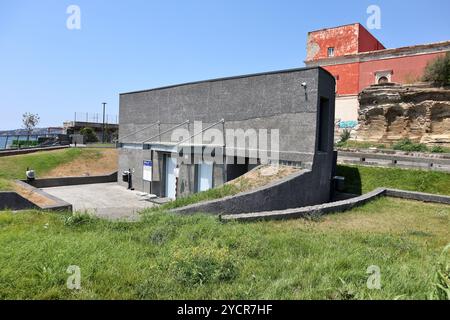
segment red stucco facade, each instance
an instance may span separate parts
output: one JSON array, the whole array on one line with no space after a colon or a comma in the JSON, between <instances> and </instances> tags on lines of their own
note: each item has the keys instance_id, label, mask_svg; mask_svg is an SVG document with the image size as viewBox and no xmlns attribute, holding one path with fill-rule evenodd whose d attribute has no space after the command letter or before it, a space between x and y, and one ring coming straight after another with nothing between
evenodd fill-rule
<instances>
[{"instance_id":1,"label":"red stucco facade","mask_svg":"<svg viewBox=\"0 0 450 320\"><path fill-rule=\"evenodd\" d=\"M326 66L323 67L332 74L336 79L336 92L341 95L351 95L356 93L359 89L359 63L349 63L347 64Z\"/></svg>"},{"instance_id":2,"label":"red stucco facade","mask_svg":"<svg viewBox=\"0 0 450 320\"><path fill-rule=\"evenodd\" d=\"M422 45L393 49L387 49L368 31L361 25L357 23L338 27L319 30L308 33L307 53L306 66L321 66L333 74L336 78L338 96L351 95L356 95L365 88L376 83L383 77L392 82L403 83L410 83L420 79L428 62L450 50L450 41L426 45Z\"/></svg>"},{"instance_id":3,"label":"red stucco facade","mask_svg":"<svg viewBox=\"0 0 450 320\"><path fill-rule=\"evenodd\" d=\"M431 54L425 54L378 60L363 62L359 63L359 85L357 93L361 92L365 88L375 83L376 75L374 74L378 71L392 71L391 78L391 82L400 83L410 83L420 81L420 79L428 62L433 60L440 56L445 55L445 53L433 53Z\"/></svg>"}]
</instances>

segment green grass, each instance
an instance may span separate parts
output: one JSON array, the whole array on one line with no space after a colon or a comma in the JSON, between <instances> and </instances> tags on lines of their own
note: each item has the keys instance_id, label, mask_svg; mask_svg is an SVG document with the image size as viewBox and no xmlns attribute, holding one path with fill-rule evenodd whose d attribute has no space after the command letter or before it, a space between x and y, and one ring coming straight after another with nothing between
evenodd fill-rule
<instances>
[{"instance_id":1,"label":"green grass","mask_svg":"<svg viewBox=\"0 0 450 320\"><path fill-rule=\"evenodd\" d=\"M450 195L450 174L442 172L423 170L415 170L392 168L383 168L373 167L355 166L339 165L337 168L337 175L346 177L346 192L358 194L369 192L379 187L384 187L446 195Z\"/></svg>"},{"instance_id":2,"label":"green grass","mask_svg":"<svg viewBox=\"0 0 450 320\"><path fill-rule=\"evenodd\" d=\"M336 143L336 148L341 149L349 148L352 149L365 149L374 148L390 150L410 151L410 152L414 151L428 153L450 153L450 148L446 147L434 146L428 147L427 145L418 143L413 143L407 139L399 141L393 145L361 141L349 140L342 142L341 141Z\"/></svg>"},{"instance_id":3,"label":"green grass","mask_svg":"<svg viewBox=\"0 0 450 320\"><path fill-rule=\"evenodd\" d=\"M87 147L91 148L106 147L110 148L114 148L117 146L113 143L89 143L88 142Z\"/></svg>"},{"instance_id":4,"label":"green grass","mask_svg":"<svg viewBox=\"0 0 450 320\"><path fill-rule=\"evenodd\" d=\"M82 215L28 211L18 213L0 212L0 299L293 299L411 299L446 298L450 276L448 251L442 255L442 250L450 241L450 206L387 198L383 198L351 211L321 218L271 222L241 223L221 223L216 217L205 215L182 216L168 213L168 209L234 194L240 191L234 186L227 186L179 199L158 210L147 210L140 221L135 223L106 221ZM368 192L380 186L444 194L450 194L450 174L440 172L349 166L338 166L338 174L346 176L347 192ZM99 152L93 149L69 149L62 152L33 154L16 157L0 158L0 188L7 188L10 179L21 178L27 166L32 166L39 174L78 157L99 157ZM375 264L381 268L381 290L368 290L366 268ZM79 266L81 271L81 290L68 290L65 284L69 275L66 271L70 265Z\"/></svg>"},{"instance_id":5,"label":"green grass","mask_svg":"<svg viewBox=\"0 0 450 320\"><path fill-rule=\"evenodd\" d=\"M50 151L40 152L22 155L4 157L0 157L0 190L6 190L10 188L10 181L14 179L24 179L27 166L35 170L37 177L45 174L56 167L74 160L80 157L98 158L102 155L97 149L87 149L71 148L55 151Z\"/></svg>"},{"instance_id":6,"label":"green grass","mask_svg":"<svg viewBox=\"0 0 450 320\"><path fill-rule=\"evenodd\" d=\"M369 142L363 142L351 140L348 140L344 142L337 142L336 145L337 148L351 148L368 149L372 147L375 147L381 149L385 149L389 147L384 144L375 143Z\"/></svg>"},{"instance_id":7,"label":"green grass","mask_svg":"<svg viewBox=\"0 0 450 320\"><path fill-rule=\"evenodd\" d=\"M36 212L31 211L18 214L7 212L0 213L0 299L271 299L427 299L437 290L434 283L438 269L442 271L440 254L443 248L450 240L450 206L383 198L350 212L329 216L322 219L248 223L221 223L214 217L205 215L183 216L164 213L149 213L138 223L113 222L81 216L74 218L64 214ZM66 289L67 268L71 265L79 266L81 271L81 291ZM369 290L366 286L368 275L365 270L373 264L381 268L381 290Z\"/></svg>"},{"instance_id":8,"label":"green grass","mask_svg":"<svg viewBox=\"0 0 450 320\"><path fill-rule=\"evenodd\" d=\"M161 211L168 210L185 206L193 204L204 201L212 200L226 197L227 196L234 195L240 192L240 189L234 185L222 185L220 187L197 193L193 194L183 197L177 199L152 210L153 211Z\"/></svg>"}]
</instances>

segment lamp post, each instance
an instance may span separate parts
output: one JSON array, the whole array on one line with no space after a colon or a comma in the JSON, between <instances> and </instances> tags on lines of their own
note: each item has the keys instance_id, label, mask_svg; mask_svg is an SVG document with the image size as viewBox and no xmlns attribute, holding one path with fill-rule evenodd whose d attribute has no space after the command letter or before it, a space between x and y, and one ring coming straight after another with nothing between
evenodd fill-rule
<instances>
[{"instance_id":1,"label":"lamp post","mask_svg":"<svg viewBox=\"0 0 450 320\"><path fill-rule=\"evenodd\" d=\"M108 104L104 102L102 103L103 107L103 113L102 130L102 143L105 143L105 112L106 104Z\"/></svg>"}]
</instances>

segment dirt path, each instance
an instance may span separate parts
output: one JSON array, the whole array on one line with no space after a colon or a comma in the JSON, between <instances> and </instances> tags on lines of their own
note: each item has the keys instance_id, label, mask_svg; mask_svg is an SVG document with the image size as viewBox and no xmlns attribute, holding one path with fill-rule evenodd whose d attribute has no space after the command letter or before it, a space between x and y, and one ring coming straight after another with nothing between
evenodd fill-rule
<instances>
[{"instance_id":1,"label":"dirt path","mask_svg":"<svg viewBox=\"0 0 450 320\"><path fill-rule=\"evenodd\" d=\"M58 166L43 176L43 178L60 177L105 175L110 174L118 170L118 153L117 149L97 149L89 155L80 157L68 163Z\"/></svg>"}]
</instances>

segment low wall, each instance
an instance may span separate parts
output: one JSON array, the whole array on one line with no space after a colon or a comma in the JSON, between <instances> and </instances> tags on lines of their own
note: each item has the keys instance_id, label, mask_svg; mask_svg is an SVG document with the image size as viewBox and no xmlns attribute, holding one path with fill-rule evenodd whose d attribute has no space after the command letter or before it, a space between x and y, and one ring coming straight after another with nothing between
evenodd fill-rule
<instances>
[{"instance_id":1,"label":"low wall","mask_svg":"<svg viewBox=\"0 0 450 320\"><path fill-rule=\"evenodd\" d=\"M14 181L22 187L29 190L31 194L32 193L35 193L50 200L52 200L53 204L49 205L39 205L33 204L35 208L43 210L56 211L72 211L72 204L65 202L65 201L54 196L49 194L42 190L34 187L35 186L30 185L25 182L18 180Z\"/></svg>"},{"instance_id":2,"label":"low wall","mask_svg":"<svg viewBox=\"0 0 450 320\"><path fill-rule=\"evenodd\" d=\"M231 214L236 214L248 212L268 211L299 207L321 203L329 201L328 194L324 197L324 195L317 191L317 186L318 180L311 170L303 170L297 173L263 187L247 192L215 200L203 202L172 210L173 212L185 214L191 214L200 212L207 213L220 214L224 213Z\"/></svg>"},{"instance_id":3,"label":"low wall","mask_svg":"<svg viewBox=\"0 0 450 320\"><path fill-rule=\"evenodd\" d=\"M246 221L269 220L283 220L300 218L317 215L322 215L330 213L342 212L364 204L381 196L385 196L427 202L445 204L450 204L450 196L437 195L424 193L401 190L381 188L379 188L373 191L355 198L319 205L298 208L285 210L265 212L258 212L233 215L223 215L220 217L222 221Z\"/></svg>"},{"instance_id":4,"label":"low wall","mask_svg":"<svg viewBox=\"0 0 450 320\"><path fill-rule=\"evenodd\" d=\"M52 146L52 147L32 148L22 149L4 150L0 151L0 157L1 157L26 154L44 151L50 151L68 148L71 146Z\"/></svg>"},{"instance_id":5,"label":"low wall","mask_svg":"<svg viewBox=\"0 0 450 320\"><path fill-rule=\"evenodd\" d=\"M413 200L426 202L446 204L450 204L450 196L439 195L417 192L409 191L393 189L386 189L386 196Z\"/></svg>"},{"instance_id":6,"label":"low wall","mask_svg":"<svg viewBox=\"0 0 450 320\"><path fill-rule=\"evenodd\" d=\"M39 208L37 206L28 200L24 198L15 192L0 192L0 210L18 210L35 209Z\"/></svg>"},{"instance_id":7,"label":"low wall","mask_svg":"<svg viewBox=\"0 0 450 320\"><path fill-rule=\"evenodd\" d=\"M35 179L37 180L27 181L24 180L22 181L36 188L45 188L54 187L75 185L92 184L102 183L117 182L118 175L116 171L110 175L98 176L69 177L53 178Z\"/></svg>"}]
</instances>

